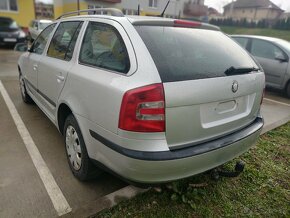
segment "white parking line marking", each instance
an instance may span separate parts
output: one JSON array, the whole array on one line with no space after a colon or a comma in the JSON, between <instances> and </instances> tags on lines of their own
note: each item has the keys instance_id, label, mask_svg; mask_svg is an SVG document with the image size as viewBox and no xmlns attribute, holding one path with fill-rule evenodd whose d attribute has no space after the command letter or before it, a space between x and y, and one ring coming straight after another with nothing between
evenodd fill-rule
<instances>
[{"instance_id":1,"label":"white parking line marking","mask_svg":"<svg viewBox=\"0 0 290 218\"><path fill-rule=\"evenodd\" d=\"M68 213L72 210L52 175L50 171L42 157L27 129L16 109L3 84L0 79L0 91L7 106L16 126L21 137L33 162L34 165L37 170L42 181L57 213L60 216Z\"/></svg>"},{"instance_id":2,"label":"white parking line marking","mask_svg":"<svg viewBox=\"0 0 290 218\"><path fill-rule=\"evenodd\" d=\"M264 100L268 101L279 104L284 105L290 107L290 104L289 104L282 102L281 102L267 98L264 98Z\"/></svg>"}]
</instances>

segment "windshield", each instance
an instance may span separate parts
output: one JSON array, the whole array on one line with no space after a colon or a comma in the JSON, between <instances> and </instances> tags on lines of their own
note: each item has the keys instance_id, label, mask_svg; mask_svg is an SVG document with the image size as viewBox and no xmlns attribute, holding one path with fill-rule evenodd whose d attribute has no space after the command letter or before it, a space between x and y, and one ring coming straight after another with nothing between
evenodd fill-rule
<instances>
[{"instance_id":1,"label":"windshield","mask_svg":"<svg viewBox=\"0 0 290 218\"><path fill-rule=\"evenodd\" d=\"M6 30L17 29L19 28L16 22L11 19L7 18L0 18L0 30L4 31Z\"/></svg>"},{"instance_id":2,"label":"windshield","mask_svg":"<svg viewBox=\"0 0 290 218\"><path fill-rule=\"evenodd\" d=\"M152 26L136 26L136 28L147 47L155 63L163 82L168 82L210 78L226 76L225 71L231 67L238 68L259 68L248 54L248 53L235 42L221 32L217 31L197 29L187 28L168 27Z\"/></svg>"},{"instance_id":3,"label":"windshield","mask_svg":"<svg viewBox=\"0 0 290 218\"><path fill-rule=\"evenodd\" d=\"M39 30L43 30L44 29L52 23L50 22L48 22L42 23L40 21L39 26Z\"/></svg>"}]
</instances>

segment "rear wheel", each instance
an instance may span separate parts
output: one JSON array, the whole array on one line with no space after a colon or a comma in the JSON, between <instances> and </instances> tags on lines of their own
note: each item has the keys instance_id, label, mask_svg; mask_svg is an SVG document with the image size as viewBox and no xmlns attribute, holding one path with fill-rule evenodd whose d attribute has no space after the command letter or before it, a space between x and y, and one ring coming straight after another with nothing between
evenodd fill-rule
<instances>
[{"instance_id":1,"label":"rear wheel","mask_svg":"<svg viewBox=\"0 0 290 218\"><path fill-rule=\"evenodd\" d=\"M33 102L32 98L31 98L27 92L27 90L25 84L24 78L22 74L20 74L19 77L19 82L21 94L23 101L28 104L32 104Z\"/></svg>"},{"instance_id":2,"label":"rear wheel","mask_svg":"<svg viewBox=\"0 0 290 218\"><path fill-rule=\"evenodd\" d=\"M82 181L85 181L93 178L100 173L96 167L92 164L89 158L85 144L79 127L77 122L75 118L71 113L67 118L65 122L64 129L64 135L66 151L67 156L69 165L72 172L75 177Z\"/></svg>"}]
</instances>

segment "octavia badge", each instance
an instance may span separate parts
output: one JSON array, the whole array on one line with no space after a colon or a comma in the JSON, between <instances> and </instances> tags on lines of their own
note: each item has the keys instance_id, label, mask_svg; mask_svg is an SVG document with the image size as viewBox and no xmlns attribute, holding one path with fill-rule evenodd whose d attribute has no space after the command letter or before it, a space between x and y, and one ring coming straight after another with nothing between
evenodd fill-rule
<instances>
[{"instance_id":1,"label":"octavia badge","mask_svg":"<svg viewBox=\"0 0 290 218\"><path fill-rule=\"evenodd\" d=\"M237 81L234 81L232 85L232 92L235 93L239 90L238 89L239 86Z\"/></svg>"}]
</instances>

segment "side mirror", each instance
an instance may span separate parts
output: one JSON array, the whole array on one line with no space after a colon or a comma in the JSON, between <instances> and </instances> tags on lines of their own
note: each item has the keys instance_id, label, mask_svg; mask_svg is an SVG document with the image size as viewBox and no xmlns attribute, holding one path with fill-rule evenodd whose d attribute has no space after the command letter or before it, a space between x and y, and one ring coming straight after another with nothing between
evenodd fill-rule
<instances>
[{"instance_id":1,"label":"side mirror","mask_svg":"<svg viewBox=\"0 0 290 218\"><path fill-rule=\"evenodd\" d=\"M29 49L27 43L17 43L14 48L14 51L23 52L29 51Z\"/></svg>"},{"instance_id":2,"label":"side mirror","mask_svg":"<svg viewBox=\"0 0 290 218\"><path fill-rule=\"evenodd\" d=\"M284 55L280 54L278 54L277 56L276 54L275 60L277 60L281 62L281 63L286 62L288 62L288 60Z\"/></svg>"}]
</instances>

